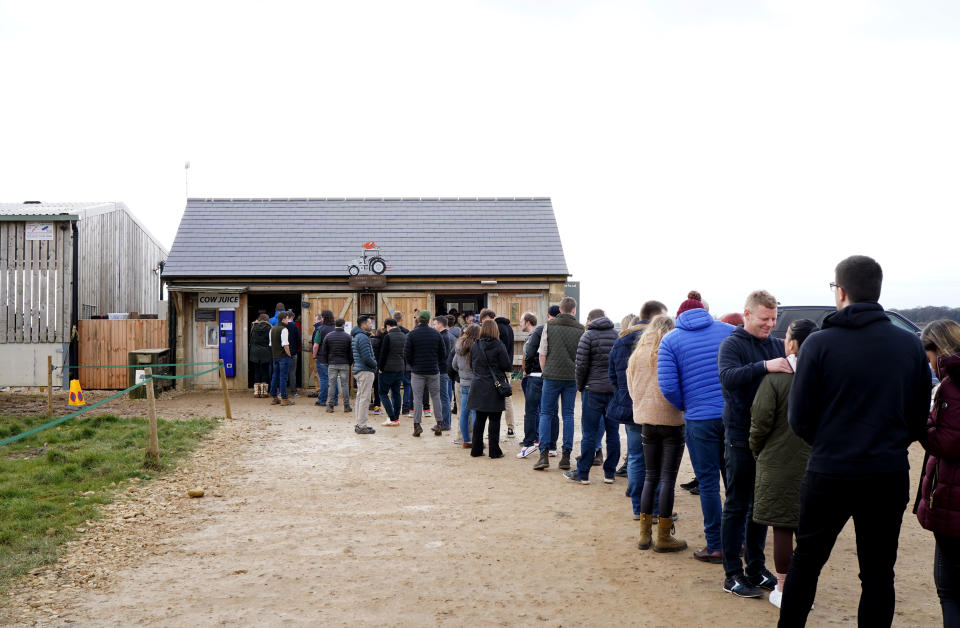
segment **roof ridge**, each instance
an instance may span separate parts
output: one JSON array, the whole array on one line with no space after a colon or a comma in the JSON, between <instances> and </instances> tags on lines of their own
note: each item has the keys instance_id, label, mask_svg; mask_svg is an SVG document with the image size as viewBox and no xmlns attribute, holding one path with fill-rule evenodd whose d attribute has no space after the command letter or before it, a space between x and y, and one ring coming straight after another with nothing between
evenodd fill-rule
<instances>
[{"instance_id":1,"label":"roof ridge","mask_svg":"<svg viewBox=\"0 0 960 628\"><path fill-rule=\"evenodd\" d=\"M236 203L249 202L267 203L274 202L354 202L358 201L367 202L460 202L464 201L483 202L550 201L550 197L521 196L519 197L287 197L240 198L224 197L189 198L187 202L232 202Z\"/></svg>"}]
</instances>

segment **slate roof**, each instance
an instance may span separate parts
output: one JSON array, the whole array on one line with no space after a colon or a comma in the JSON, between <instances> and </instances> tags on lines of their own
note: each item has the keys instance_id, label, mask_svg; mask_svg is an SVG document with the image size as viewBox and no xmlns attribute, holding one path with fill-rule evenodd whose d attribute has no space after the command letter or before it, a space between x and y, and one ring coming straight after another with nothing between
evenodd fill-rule
<instances>
[{"instance_id":1,"label":"slate roof","mask_svg":"<svg viewBox=\"0 0 960 628\"><path fill-rule=\"evenodd\" d=\"M388 264L387 276L410 276L569 275L550 198L396 198L222 199L189 199L164 268L164 279L227 277L345 277L348 262L362 253L361 244L375 240Z\"/></svg>"}]
</instances>

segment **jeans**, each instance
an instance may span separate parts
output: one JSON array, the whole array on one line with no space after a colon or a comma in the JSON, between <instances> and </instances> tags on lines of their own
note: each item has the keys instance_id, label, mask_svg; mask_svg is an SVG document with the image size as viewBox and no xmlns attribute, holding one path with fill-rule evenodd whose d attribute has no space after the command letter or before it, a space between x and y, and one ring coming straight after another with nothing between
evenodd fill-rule
<instances>
[{"instance_id":1,"label":"jeans","mask_svg":"<svg viewBox=\"0 0 960 628\"><path fill-rule=\"evenodd\" d=\"M576 383L572 380L555 380L543 378L543 382L540 409L540 416L538 433L542 435L550 433L551 419L558 411L558 407L562 402L563 436L563 451L572 451L574 431L574 408L576 397ZM541 437L539 448L541 453L549 451L550 443Z\"/></svg>"},{"instance_id":2,"label":"jeans","mask_svg":"<svg viewBox=\"0 0 960 628\"><path fill-rule=\"evenodd\" d=\"M349 388L350 364L332 364L328 366L328 380L327 407L335 407L337 400L337 385L343 394L344 408L349 408Z\"/></svg>"},{"instance_id":3,"label":"jeans","mask_svg":"<svg viewBox=\"0 0 960 628\"><path fill-rule=\"evenodd\" d=\"M402 372L384 372L379 375L380 396L383 408L387 416L393 421L398 420L402 408L401 385L403 380L403 376Z\"/></svg>"},{"instance_id":4,"label":"jeans","mask_svg":"<svg viewBox=\"0 0 960 628\"><path fill-rule=\"evenodd\" d=\"M758 576L765 567L764 549L767 532L767 526L755 523L752 517L755 479L756 473L756 462L747 442L735 441L726 441L725 446L726 484L726 498L723 506L721 531L724 569L727 577L745 573L740 557L740 548L744 547L744 559L746 563L746 576Z\"/></svg>"},{"instance_id":5,"label":"jeans","mask_svg":"<svg viewBox=\"0 0 960 628\"><path fill-rule=\"evenodd\" d=\"M470 390L470 386L466 386L462 384L460 386L460 403L459 426L463 443L471 443L472 434L471 417L475 420L475 412L467 409L467 404Z\"/></svg>"},{"instance_id":6,"label":"jeans","mask_svg":"<svg viewBox=\"0 0 960 628\"><path fill-rule=\"evenodd\" d=\"M403 371L403 388L402 409L402 413L409 413L412 408L412 396L411 371Z\"/></svg>"},{"instance_id":7,"label":"jeans","mask_svg":"<svg viewBox=\"0 0 960 628\"><path fill-rule=\"evenodd\" d=\"M641 513L654 514L654 499L659 487L658 512L671 516L673 509L675 484L684 449L684 426L653 425L645 424L641 428L645 466L645 476L641 499Z\"/></svg>"},{"instance_id":8,"label":"jeans","mask_svg":"<svg viewBox=\"0 0 960 628\"><path fill-rule=\"evenodd\" d=\"M909 496L909 474L908 470L871 474L834 474L807 470L801 486L801 501L796 550L784 586L779 626L804 626L815 597L818 578L822 568L828 559L837 537L850 517L854 520L861 585L861 594L858 613L858 625L875 627L890 626L894 615L895 605L894 566L897 558L898 542L903 515Z\"/></svg>"},{"instance_id":9,"label":"jeans","mask_svg":"<svg viewBox=\"0 0 960 628\"><path fill-rule=\"evenodd\" d=\"M283 357L273 359L273 369L269 391L271 397L279 397L284 399L288 399L287 386L287 381L289 373L289 367L291 359L288 355Z\"/></svg>"},{"instance_id":10,"label":"jeans","mask_svg":"<svg viewBox=\"0 0 960 628\"><path fill-rule=\"evenodd\" d=\"M326 405L328 393L329 380L328 371L328 365L317 360L315 360L318 381L317 388L317 400L316 405ZM338 381L335 385L335 390L332 405L336 406L338 402L339 386Z\"/></svg>"},{"instance_id":11,"label":"jeans","mask_svg":"<svg viewBox=\"0 0 960 628\"><path fill-rule=\"evenodd\" d=\"M631 500L634 515L642 514L641 499L646 477L646 470L642 436L642 425L633 423L625 424L627 435L628 454L627 461L627 494ZM660 512L658 506L660 488L658 484L653 501L653 514L658 516Z\"/></svg>"},{"instance_id":12,"label":"jeans","mask_svg":"<svg viewBox=\"0 0 960 628\"><path fill-rule=\"evenodd\" d=\"M941 605L944 627L952 628L960 625L960 538L935 534L936 543L934 558L934 580Z\"/></svg>"},{"instance_id":13,"label":"jeans","mask_svg":"<svg viewBox=\"0 0 960 628\"><path fill-rule=\"evenodd\" d=\"M438 377L440 389L440 400L441 404L438 409L440 410L437 422L444 428L450 428L452 423L451 408L450 385L451 381L446 373L440 373Z\"/></svg>"},{"instance_id":14,"label":"jeans","mask_svg":"<svg viewBox=\"0 0 960 628\"><path fill-rule=\"evenodd\" d=\"M288 386L290 396L296 394L297 386L297 378L298 358L299 354L297 353L291 355L290 361L291 360L288 371L289 381Z\"/></svg>"},{"instance_id":15,"label":"jeans","mask_svg":"<svg viewBox=\"0 0 960 628\"><path fill-rule=\"evenodd\" d=\"M607 408L613 393L598 393L584 390L582 394L582 419L581 456L577 464L577 473L582 478L588 478L594 459L596 450L600 448L600 441L598 436L606 432L607 455L603 465L603 471L606 478L614 478L616 466L619 461L620 448L619 435L619 422L615 421L607 416Z\"/></svg>"},{"instance_id":16,"label":"jeans","mask_svg":"<svg viewBox=\"0 0 960 628\"><path fill-rule=\"evenodd\" d=\"M543 382L542 377L524 377L521 381L521 388L524 394L525 400L524 423L524 434L521 445L526 447L534 445L538 440L539 407L541 399Z\"/></svg>"},{"instance_id":17,"label":"jeans","mask_svg":"<svg viewBox=\"0 0 960 628\"><path fill-rule=\"evenodd\" d=\"M713 552L722 550L721 530L722 510L720 492L721 478L726 486L726 474L724 458L724 428L721 418L703 420L686 420L686 444L695 475L699 484L701 508L704 522L704 533L708 551Z\"/></svg>"},{"instance_id":18,"label":"jeans","mask_svg":"<svg viewBox=\"0 0 960 628\"><path fill-rule=\"evenodd\" d=\"M499 458L503 456L503 452L499 445L499 436L501 416L501 411L490 412L477 410L473 430L473 435L471 451L471 456L478 457L483 455L483 436L484 426L489 418L488 440L489 446L489 456L492 458Z\"/></svg>"},{"instance_id":19,"label":"jeans","mask_svg":"<svg viewBox=\"0 0 960 628\"><path fill-rule=\"evenodd\" d=\"M374 371L360 371L354 374L357 382L357 393L355 410L356 421L356 425L360 427L366 427L368 420L369 407L375 375Z\"/></svg>"},{"instance_id":20,"label":"jeans","mask_svg":"<svg viewBox=\"0 0 960 628\"><path fill-rule=\"evenodd\" d=\"M425 389L429 390L429 394L433 401L433 408L436 413L442 407L440 385L438 374L421 374L413 373L411 376L411 382L413 390L413 398L414 424L420 424L423 413L423 400ZM437 422L441 422L441 417L437 416Z\"/></svg>"}]
</instances>

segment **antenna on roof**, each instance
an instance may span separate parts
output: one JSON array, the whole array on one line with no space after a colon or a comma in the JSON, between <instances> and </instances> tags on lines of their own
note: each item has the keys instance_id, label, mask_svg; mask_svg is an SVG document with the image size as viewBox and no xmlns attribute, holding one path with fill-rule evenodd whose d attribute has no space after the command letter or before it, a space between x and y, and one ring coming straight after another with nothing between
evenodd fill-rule
<instances>
[{"instance_id":1,"label":"antenna on roof","mask_svg":"<svg viewBox=\"0 0 960 628\"><path fill-rule=\"evenodd\" d=\"M189 199L189 187L188 174L190 166L190 162L186 160L184 165L185 171L185 190L186 198Z\"/></svg>"}]
</instances>

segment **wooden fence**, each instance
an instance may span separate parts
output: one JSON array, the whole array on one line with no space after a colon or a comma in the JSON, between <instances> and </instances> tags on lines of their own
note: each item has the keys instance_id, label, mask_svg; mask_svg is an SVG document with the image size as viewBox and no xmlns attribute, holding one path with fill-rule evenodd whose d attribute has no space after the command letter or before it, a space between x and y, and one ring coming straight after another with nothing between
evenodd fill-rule
<instances>
[{"instance_id":1,"label":"wooden fence","mask_svg":"<svg viewBox=\"0 0 960 628\"><path fill-rule=\"evenodd\" d=\"M44 223L48 228L44 230L45 240L27 239L38 235L30 233L25 222L0 221L0 343L59 343L68 341L71 316L72 272L72 233L67 222Z\"/></svg>"},{"instance_id":2,"label":"wooden fence","mask_svg":"<svg viewBox=\"0 0 960 628\"><path fill-rule=\"evenodd\" d=\"M79 341L79 365L121 365L128 364L128 352L137 350L163 348L168 347L167 320L138 319L130 320L95 320L80 320L78 325ZM81 386L86 389L123 389L128 387L129 369L80 369L79 373Z\"/></svg>"}]
</instances>

